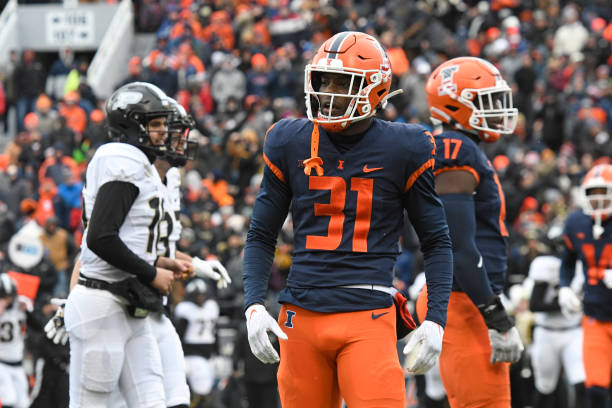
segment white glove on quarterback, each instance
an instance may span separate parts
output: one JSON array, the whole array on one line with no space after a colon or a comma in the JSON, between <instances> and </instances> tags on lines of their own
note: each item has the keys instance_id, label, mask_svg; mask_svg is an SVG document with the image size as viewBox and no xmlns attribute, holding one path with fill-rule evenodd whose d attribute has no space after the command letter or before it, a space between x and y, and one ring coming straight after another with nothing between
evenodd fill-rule
<instances>
[{"instance_id":1,"label":"white glove on quarterback","mask_svg":"<svg viewBox=\"0 0 612 408\"><path fill-rule=\"evenodd\" d=\"M403 351L406 356L406 368L411 372L415 374L422 374L426 372L434 366L441 352L444 329L438 324L429 320L425 320L410 336L408 342Z\"/></svg>"},{"instance_id":2,"label":"white glove on quarterback","mask_svg":"<svg viewBox=\"0 0 612 408\"><path fill-rule=\"evenodd\" d=\"M204 278L209 278L213 280L217 281L217 286L222 289L228 287L231 283L231 279L228 274L225 268L218 260L214 260L206 261L201 259L197 257L192 257L192 264L194 268L196 276Z\"/></svg>"},{"instance_id":3,"label":"white glove on quarterback","mask_svg":"<svg viewBox=\"0 0 612 408\"><path fill-rule=\"evenodd\" d=\"M245 315L247 323L248 341L252 352L258 359L264 363L275 363L280 361L280 357L272 345L268 336L268 331L272 331L276 336L284 340L288 339L287 335L283 332L276 321L267 311L263 305L259 304L253 304L247 308Z\"/></svg>"},{"instance_id":4,"label":"white glove on quarterback","mask_svg":"<svg viewBox=\"0 0 612 408\"><path fill-rule=\"evenodd\" d=\"M47 338L51 339L55 344L59 344L66 345L68 338L68 333L65 327L64 320L64 311L65 307L66 299L51 298L51 303L58 306L54 316L48 321L44 328Z\"/></svg>"},{"instance_id":5,"label":"white glove on quarterback","mask_svg":"<svg viewBox=\"0 0 612 408\"><path fill-rule=\"evenodd\" d=\"M516 327L513 327L504 333L501 333L494 329L488 329L492 351L490 360L492 364L499 362L509 362L513 363L519 360L524 349L520 336Z\"/></svg>"},{"instance_id":6,"label":"white glove on quarterback","mask_svg":"<svg viewBox=\"0 0 612 408\"><path fill-rule=\"evenodd\" d=\"M580 300L573 291L570 287L562 287L559 289L558 302L562 313L566 316L570 316L577 313L581 313L581 304Z\"/></svg>"}]
</instances>

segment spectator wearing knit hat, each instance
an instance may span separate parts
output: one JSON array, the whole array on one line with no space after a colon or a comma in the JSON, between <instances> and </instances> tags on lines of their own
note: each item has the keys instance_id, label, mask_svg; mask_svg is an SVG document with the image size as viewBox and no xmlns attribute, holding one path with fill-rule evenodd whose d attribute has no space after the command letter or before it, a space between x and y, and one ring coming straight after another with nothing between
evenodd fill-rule
<instances>
[{"instance_id":1,"label":"spectator wearing knit hat","mask_svg":"<svg viewBox=\"0 0 612 408\"><path fill-rule=\"evenodd\" d=\"M50 98L45 94L41 94L37 99L35 112L38 118L39 123L38 128L41 134L44 138L48 137L53 130L54 124L58 117L58 112L52 108L52 102Z\"/></svg>"}]
</instances>

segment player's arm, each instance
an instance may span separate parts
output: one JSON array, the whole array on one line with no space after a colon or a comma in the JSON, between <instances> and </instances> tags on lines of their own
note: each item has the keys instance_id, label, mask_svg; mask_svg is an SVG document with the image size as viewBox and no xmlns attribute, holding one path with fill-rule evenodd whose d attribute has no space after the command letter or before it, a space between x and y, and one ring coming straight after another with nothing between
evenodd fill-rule
<instances>
[{"instance_id":1,"label":"player's arm","mask_svg":"<svg viewBox=\"0 0 612 408\"><path fill-rule=\"evenodd\" d=\"M421 250L424 256L424 266L428 289L428 310L426 319L435 322L444 328L446 321L446 314L452 283L453 259L452 246L443 205L434 188L434 178L432 169L428 167L415 181L405 195L404 201L410 221L414 228L419 238Z\"/></svg>"},{"instance_id":2,"label":"player's arm","mask_svg":"<svg viewBox=\"0 0 612 408\"><path fill-rule=\"evenodd\" d=\"M518 332L503 306L499 297L492 290L484 265L482 257L476 245L475 239L476 233L476 221L473 194L477 185L477 181L474 175L466 171L449 171L439 173L436 177L436 189L440 195L445 209L451 237L453 242L454 266L454 276L457 282L478 308L483 317L488 328L490 341L492 348L491 363L507 361L513 362L518 360L524 348Z\"/></svg>"},{"instance_id":3,"label":"player's arm","mask_svg":"<svg viewBox=\"0 0 612 408\"><path fill-rule=\"evenodd\" d=\"M70 292L78 282L79 275L81 267L81 260L79 255L75 261L71 275L70 280L69 287Z\"/></svg>"},{"instance_id":4,"label":"player's arm","mask_svg":"<svg viewBox=\"0 0 612 408\"><path fill-rule=\"evenodd\" d=\"M460 287L470 298L476 306L488 304L494 295L482 258L475 241L476 231L476 220L473 194L477 185L477 181L473 174L466 171L448 171L439 173L435 179L436 189L443 203L450 234L453 244L454 266L454 277Z\"/></svg>"},{"instance_id":5,"label":"player's arm","mask_svg":"<svg viewBox=\"0 0 612 408\"><path fill-rule=\"evenodd\" d=\"M568 230L568 223L567 221L563 232L564 246L561 259L560 282L560 287L558 297L558 302L561 310L564 315L569 316L580 312L582 308L580 299L576 295L570 287L571 282L575 274L576 264L578 255L574 248L573 244L570 238L570 234Z\"/></svg>"},{"instance_id":6,"label":"player's arm","mask_svg":"<svg viewBox=\"0 0 612 408\"><path fill-rule=\"evenodd\" d=\"M452 285L452 249L445 216L442 204L434 188L433 159L429 159L422 167L417 170L417 176L412 185L407 185L408 190L404 195L404 206L407 210L411 222L419 238L422 251L424 255L424 265L428 288L428 311L424 320L411 336L403 351L407 356L407 369L412 372L418 374L424 373L434 366L440 354L449 298Z\"/></svg>"},{"instance_id":7,"label":"player's arm","mask_svg":"<svg viewBox=\"0 0 612 408\"><path fill-rule=\"evenodd\" d=\"M560 282L560 287L569 287L574 277L575 273L578 256L577 252L575 251L572 243L569 238L567 232L566 234L564 230L564 244L561 259Z\"/></svg>"},{"instance_id":8,"label":"player's arm","mask_svg":"<svg viewBox=\"0 0 612 408\"><path fill-rule=\"evenodd\" d=\"M139 193L138 187L132 183L120 181L111 181L102 185L99 189L88 226L87 239L87 245L97 256L117 268L134 274L144 283L151 283L156 275L156 268L132 252L119 237L119 230Z\"/></svg>"},{"instance_id":9,"label":"player's arm","mask_svg":"<svg viewBox=\"0 0 612 408\"><path fill-rule=\"evenodd\" d=\"M189 262L191 262L193 258L189 255L188 254L178 250L176 250L175 255L175 256L177 260L181 260Z\"/></svg>"},{"instance_id":10,"label":"player's arm","mask_svg":"<svg viewBox=\"0 0 612 408\"><path fill-rule=\"evenodd\" d=\"M266 165L259 193L256 199L244 251L244 263L243 272L245 312L249 343L252 353L261 361L265 363L274 363L279 361L279 356L269 339L267 331L271 331L280 338L287 339L286 334L281 330L276 321L265 309L264 300L266 292L278 234L283 224L288 212L291 200L291 192L280 173L276 174Z\"/></svg>"},{"instance_id":11,"label":"player's arm","mask_svg":"<svg viewBox=\"0 0 612 408\"><path fill-rule=\"evenodd\" d=\"M247 236L244 253L244 265L243 274L245 298L244 303L245 309L254 303L263 304L268 284L268 281L276 247L277 237L287 215L291 199L291 193L289 187L275 175L267 166L264 173L260 190L255 202L249 230Z\"/></svg>"}]
</instances>

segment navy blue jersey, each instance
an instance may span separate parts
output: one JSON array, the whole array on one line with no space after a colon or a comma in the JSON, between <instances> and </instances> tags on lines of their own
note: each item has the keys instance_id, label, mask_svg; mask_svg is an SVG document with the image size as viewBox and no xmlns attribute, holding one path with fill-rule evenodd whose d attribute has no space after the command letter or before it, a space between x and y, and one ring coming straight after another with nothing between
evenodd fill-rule
<instances>
[{"instance_id":1,"label":"navy blue jersey","mask_svg":"<svg viewBox=\"0 0 612 408\"><path fill-rule=\"evenodd\" d=\"M498 177L491 163L475 141L469 136L461 132L449 130L434 136L437 147L436 153L434 175L447 171L461 170L470 172L475 178L477 182L474 198L474 203L476 219L476 244L482 256L484 265L494 293L500 294L504 286L507 267L507 252L506 248L508 232L505 223L505 197Z\"/></svg>"},{"instance_id":2,"label":"navy blue jersey","mask_svg":"<svg viewBox=\"0 0 612 408\"><path fill-rule=\"evenodd\" d=\"M317 155L323 160L324 175L305 174L303 161L311 156L311 142L313 123L304 119L280 120L268 133L264 147L265 168L261 191L256 203L246 250L278 233L279 226L271 226L276 218L283 218L290 203L294 232L294 253L286 288L281 294L280 301L294 304L312 310L330 312L372 309L391 306L391 297L382 292L371 292L365 301L362 290L338 288L343 285L368 284L392 286L393 266L399 251L398 241L403 223L403 212L405 208L420 238L431 280L441 282L440 299L434 299L434 313L445 313L444 284L450 291L451 261L450 241L442 205L433 188L433 156L435 149L433 139L423 127L375 120L359 142L347 151L340 153L321 128ZM250 285L249 278L258 271L250 270L250 260L245 252L245 304L257 301L262 292ZM274 214L266 214L260 209L267 205ZM444 325L445 317L434 319Z\"/></svg>"},{"instance_id":3,"label":"navy blue jersey","mask_svg":"<svg viewBox=\"0 0 612 408\"><path fill-rule=\"evenodd\" d=\"M608 288L602 280L606 269L612 269L612 222L607 222L602 235L597 240L593 236L593 219L585 214L580 210L571 213L566 220L564 230L564 237L565 249L562 261L561 276L561 285L568 286L574 276L576 261L581 259L585 278L585 286L583 303L585 315L603 321L612 321L612 289Z\"/></svg>"}]
</instances>

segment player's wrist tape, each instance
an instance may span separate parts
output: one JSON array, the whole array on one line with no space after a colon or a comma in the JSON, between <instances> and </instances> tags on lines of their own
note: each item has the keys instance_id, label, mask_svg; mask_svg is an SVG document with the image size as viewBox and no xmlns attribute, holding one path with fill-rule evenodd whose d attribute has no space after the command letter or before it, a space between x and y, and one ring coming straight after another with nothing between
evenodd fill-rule
<instances>
[{"instance_id":1,"label":"player's wrist tape","mask_svg":"<svg viewBox=\"0 0 612 408\"><path fill-rule=\"evenodd\" d=\"M503 305L499 296L493 295L485 305L478 305L478 308L483 317L488 328L496 330L501 333L504 333L511 329L514 325L513 319L508 315Z\"/></svg>"}]
</instances>

